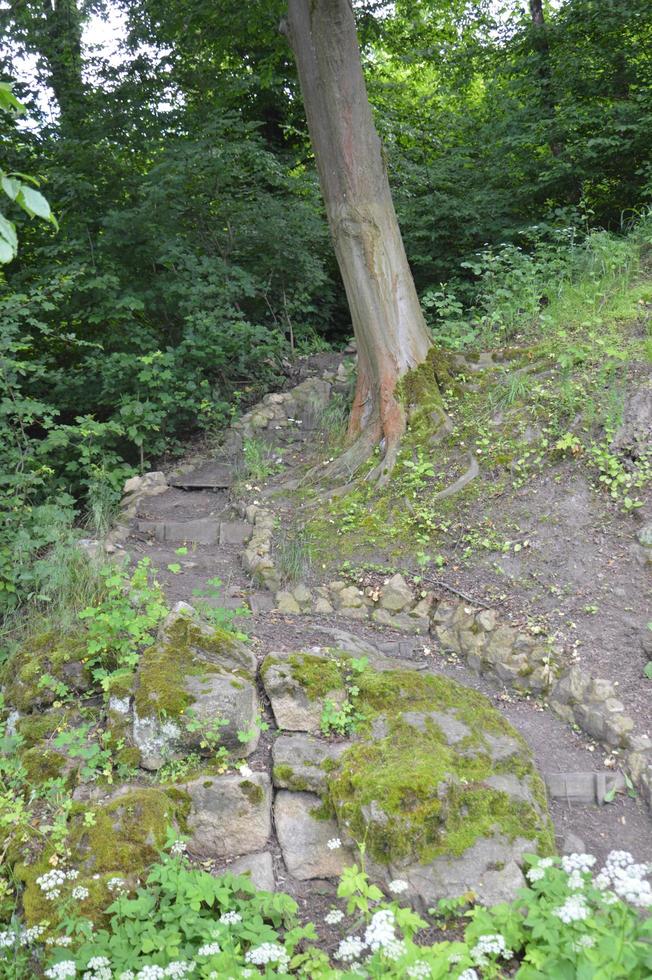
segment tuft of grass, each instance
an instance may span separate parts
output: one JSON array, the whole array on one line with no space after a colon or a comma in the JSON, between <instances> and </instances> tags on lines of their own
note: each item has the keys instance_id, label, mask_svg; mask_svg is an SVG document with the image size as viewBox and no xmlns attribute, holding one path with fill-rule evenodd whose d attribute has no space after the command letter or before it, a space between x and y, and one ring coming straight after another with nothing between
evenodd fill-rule
<instances>
[{"instance_id":1,"label":"tuft of grass","mask_svg":"<svg viewBox=\"0 0 652 980\"><path fill-rule=\"evenodd\" d=\"M309 540L303 531L295 529L294 530L281 532L275 542L275 562L284 583L293 583L305 579L313 563L312 549Z\"/></svg>"}]
</instances>

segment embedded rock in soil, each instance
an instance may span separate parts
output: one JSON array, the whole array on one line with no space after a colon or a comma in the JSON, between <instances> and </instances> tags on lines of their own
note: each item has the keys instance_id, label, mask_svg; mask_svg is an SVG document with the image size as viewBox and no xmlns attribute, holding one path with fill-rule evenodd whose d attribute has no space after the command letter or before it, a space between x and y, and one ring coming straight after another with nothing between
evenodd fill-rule
<instances>
[{"instance_id":1,"label":"embedded rock in soil","mask_svg":"<svg viewBox=\"0 0 652 980\"><path fill-rule=\"evenodd\" d=\"M497 901L512 895L522 880L519 867L526 852L551 853L554 846L543 783L534 768L531 754L522 738L482 695L443 677L402 669L378 672L369 667L356 677L355 709L361 717L353 741L326 771L325 806L335 811L343 840L365 840L370 870L383 882L397 876L409 880L413 899L429 904L441 897L476 891L485 900Z\"/></svg>"},{"instance_id":2,"label":"embedded rock in soil","mask_svg":"<svg viewBox=\"0 0 652 980\"><path fill-rule=\"evenodd\" d=\"M176 619L168 619L162 629L159 643L145 651L140 659L133 717L133 743L141 751L141 765L147 769L158 769L168 760L191 751L202 751L202 742L218 744L244 757L255 751L259 735L256 722L260 709L255 686L255 659L253 654L228 631L207 628L186 615L177 615ZM246 744L240 741L238 732L252 732L252 738Z\"/></svg>"},{"instance_id":3,"label":"embedded rock in soil","mask_svg":"<svg viewBox=\"0 0 652 980\"><path fill-rule=\"evenodd\" d=\"M347 847L328 848L328 842L339 837L339 830L335 821L323 818L319 811L321 800L316 794L281 790L277 793L274 808L275 826L286 866L290 874L301 880L332 878L339 877L346 866L352 864L354 859L351 851Z\"/></svg>"},{"instance_id":4,"label":"embedded rock in soil","mask_svg":"<svg viewBox=\"0 0 652 980\"><path fill-rule=\"evenodd\" d=\"M400 612L409 606L413 604L414 600L413 594L402 575L397 573L385 583L380 592L380 607L391 612Z\"/></svg>"},{"instance_id":5,"label":"embedded rock in soil","mask_svg":"<svg viewBox=\"0 0 652 980\"><path fill-rule=\"evenodd\" d=\"M271 832L271 784L268 774L256 772L246 778L236 775L212 777L201 777L187 784L183 788L190 798L190 810L187 823L191 836L188 842L188 849L194 856L211 859L225 859L264 850Z\"/></svg>"},{"instance_id":6,"label":"embedded rock in soil","mask_svg":"<svg viewBox=\"0 0 652 980\"><path fill-rule=\"evenodd\" d=\"M332 767L333 762L339 758L349 745L347 741L331 742L304 734L281 736L276 739L272 750L273 764L273 782L276 787L291 790L324 793L327 787L327 770Z\"/></svg>"},{"instance_id":7,"label":"embedded rock in soil","mask_svg":"<svg viewBox=\"0 0 652 980\"><path fill-rule=\"evenodd\" d=\"M477 901L488 906L511 901L521 887L527 884L520 866L523 854L534 851L534 841L519 837L510 840L494 834L491 838L481 838L457 858L442 856L425 864L399 865L389 867L388 878L399 878L407 881L410 887L410 893L424 909L443 898L454 898L471 892L475 894Z\"/></svg>"},{"instance_id":8,"label":"embedded rock in soil","mask_svg":"<svg viewBox=\"0 0 652 980\"><path fill-rule=\"evenodd\" d=\"M138 879L158 857L165 844L169 828L177 828L183 824L187 810L188 798L184 793L171 789L124 786L109 798L96 803L86 801L74 803L69 813L66 843L69 854L67 861L54 864L49 860L56 855L56 845L48 842L34 863L16 865L14 872L16 879L25 885L22 899L26 925L31 926L47 920L54 928L59 912L65 909L73 887L81 886L89 890L88 897L80 902L79 911L98 925L102 924L104 912L117 895L107 886L111 879L119 878L127 881L129 887L134 888ZM56 902L47 899L36 880L54 867L65 870L69 868L79 870L77 880L67 880L61 887L61 895Z\"/></svg>"},{"instance_id":9,"label":"embedded rock in soil","mask_svg":"<svg viewBox=\"0 0 652 980\"><path fill-rule=\"evenodd\" d=\"M276 889L272 856L269 850L246 855L234 861L225 870L237 875L248 875L255 888L259 890L272 892Z\"/></svg>"},{"instance_id":10,"label":"embedded rock in soil","mask_svg":"<svg viewBox=\"0 0 652 980\"><path fill-rule=\"evenodd\" d=\"M0 680L6 704L23 712L29 712L52 704L61 697L56 685L61 684L76 693L83 693L90 689L92 682L90 671L83 661L89 657L85 634L80 631L66 633L61 630L51 630L30 638L10 656L0 672Z\"/></svg>"},{"instance_id":11,"label":"embedded rock in soil","mask_svg":"<svg viewBox=\"0 0 652 980\"><path fill-rule=\"evenodd\" d=\"M266 693L270 700L275 719L279 728L290 731L319 732L325 703L328 699L338 706L346 699L341 672L334 660L314 654L302 653L270 653L262 664L261 675Z\"/></svg>"}]
</instances>

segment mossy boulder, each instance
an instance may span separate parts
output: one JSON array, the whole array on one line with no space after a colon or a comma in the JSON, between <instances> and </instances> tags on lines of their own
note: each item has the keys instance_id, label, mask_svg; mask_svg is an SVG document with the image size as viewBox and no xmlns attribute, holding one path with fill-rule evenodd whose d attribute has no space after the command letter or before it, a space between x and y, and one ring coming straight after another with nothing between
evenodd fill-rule
<instances>
[{"instance_id":1,"label":"mossy boulder","mask_svg":"<svg viewBox=\"0 0 652 980\"><path fill-rule=\"evenodd\" d=\"M159 642L143 653L139 666L133 713L133 741L141 753L141 765L148 769L159 769L166 761L193 751L203 753L206 741L212 745L216 742L241 756L247 756L256 749L259 733L255 723L260 710L255 687L255 656L233 634L225 630L208 628L187 615L179 615L174 621L166 623ZM251 733L250 739L243 743L238 735L244 731Z\"/></svg>"},{"instance_id":2,"label":"mossy boulder","mask_svg":"<svg viewBox=\"0 0 652 980\"><path fill-rule=\"evenodd\" d=\"M266 693L270 700L275 719L279 728L289 731L319 732L324 705L327 699L338 705L345 701L344 678L341 667L336 659L315 654L299 652L291 654L271 652L262 664L261 675Z\"/></svg>"},{"instance_id":3,"label":"mossy boulder","mask_svg":"<svg viewBox=\"0 0 652 980\"><path fill-rule=\"evenodd\" d=\"M380 879L401 876L411 882L414 896L425 902L471 890L492 901L513 893L515 881L523 882L519 866L526 852L551 853L554 845L543 784L525 742L483 695L443 677L383 664L383 670L368 666L353 676L343 665L346 654L331 657L315 653L290 655L283 661L293 683L301 689L302 702L320 704L336 690L339 676L341 697L348 696L357 718L352 743L325 766L325 791L321 793L324 814L336 817L343 840L365 841L371 868ZM274 780L297 789L314 788L296 783L296 766L278 757Z\"/></svg>"},{"instance_id":4,"label":"mossy boulder","mask_svg":"<svg viewBox=\"0 0 652 980\"><path fill-rule=\"evenodd\" d=\"M88 653L85 635L79 631L68 633L56 630L50 630L29 638L8 660L0 672L0 685L3 689L6 703L21 712L29 712L52 704L61 698L66 689L76 693L83 693L91 689L92 679L86 664Z\"/></svg>"},{"instance_id":5,"label":"mossy boulder","mask_svg":"<svg viewBox=\"0 0 652 980\"><path fill-rule=\"evenodd\" d=\"M125 788L111 798L98 804L74 804L69 816L69 835L66 843L69 856L65 863L56 859L53 847L46 848L34 864L18 863L14 870L15 878L24 885L22 899L25 922L30 926L45 922L55 925L59 909L75 887L84 887L90 894L79 903L82 913L96 923L102 922L105 910L115 896L108 884L113 879L123 879L131 889L157 858L166 840L168 828L184 828L189 806L188 797L182 792L169 793L157 788ZM48 899L36 880L54 867L78 873L77 877L66 880L56 900Z\"/></svg>"}]
</instances>

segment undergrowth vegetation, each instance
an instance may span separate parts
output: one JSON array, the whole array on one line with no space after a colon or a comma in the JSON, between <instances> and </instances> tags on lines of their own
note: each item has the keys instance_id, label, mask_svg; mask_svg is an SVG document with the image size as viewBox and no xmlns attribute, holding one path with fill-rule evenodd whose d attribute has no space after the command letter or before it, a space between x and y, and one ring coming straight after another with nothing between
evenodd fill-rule
<instances>
[{"instance_id":1,"label":"undergrowth vegetation","mask_svg":"<svg viewBox=\"0 0 652 980\"><path fill-rule=\"evenodd\" d=\"M336 495L325 505L315 499L316 513L308 519L305 535L318 560L327 560L327 544L335 531L345 558L385 549L391 555L408 550L419 565L418 555L434 554L455 543L455 559L463 560L477 548L501 552L524 547L519 529L465 521L465 516L480 494L490 497L525 486L534 476L554 471L562 462L582 469L595 487L624 512L636 510L652 475L652 452L648 444L617 445L615 439L623 421L626 394L652 359L652 274L652 219L645 214L624 238L597 230L580 239L570 230L551 239L538 234L531 251L508 245L482 251L470 265L478 281L473 304L465 307L449 286L424 294L434 337L447 350L452 378L443 395L453 429L429 445L421 429L408 432L392 483L382 492L362 481L345 495ZM450 499L443 492L468 470L470 477L477 466L477 474ZM309 493L304 493L309 515L312 507Z\"/></svg>"},{"instance_id":2,"label":"undergrowth vegetation","mask_svg":"<svg viewBox=\"0 0 652 980\"><path fill-rule=\"evenodd\" d=\"M611 852L599 874L593 875L594 856L579 853L560 859L532 857L529 863L528 884L513 902L488 909L472 905L473 894L441 901L423 917L401 903L400 896L410 888L407 882L395 878L384 894L366 875L362 847L360 864L347 867L340 878L336 904L320 923L301 923L297 903L287 895L257 891L248 879L227 874L216 878L187 862L184 843L170 836L167 852L135 887L117 877L113 883L114 899L107 910L109 924L98 927L83 914L84 889L75 885L75 870L63 866L42 879L42 888L51 902L56 900L65 912L55 934L39 925L26 929L15 918L0 935L0 964L12 967L14 980L28 980L35 972L51 980L80 977L90 980L147 980L169 977L304 977L343 980L349 977L477 980L513 976L525 980L548 977L612 980L622 977L644 980L652 970L651 918L642 919L637 912L652 902L646 866L637 865L626 851ZM330 956L318 943L325 927L337 936ZM431 942L424 931L436 928L444 936L449 928L457 938Z\"/></svg>"}]
</instances>

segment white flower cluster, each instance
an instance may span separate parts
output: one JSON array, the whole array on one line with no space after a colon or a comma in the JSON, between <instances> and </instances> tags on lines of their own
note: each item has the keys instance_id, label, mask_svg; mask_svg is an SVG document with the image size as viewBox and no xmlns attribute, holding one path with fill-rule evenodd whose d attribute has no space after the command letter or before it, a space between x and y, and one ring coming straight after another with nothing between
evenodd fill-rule
<instances>
[{"instance_id":1,"label":"white flower cluster","mask_svg":"<svg viewBox=\"0 0 652 980\"><path fill-rule=\"evenodd\" d=\"M395 916L393 911L389 909L382 909L374 913L365 933L365 942L372 953L380 951L388 959L397 960L406 953L406 944L395 935Z\"/></svg>"},{"instance_id":2,"label":"white flower cluster","mask_svg":"<svg viewBox=\"0 0 652 980\"><path fill-rule=\"evenodd\" d=\"M327 914L324 919L325 923L331 925L335 925L341 922L344 918L344 914L341 910L335 909L331 909Z\"/></svg>"},{"instance_id":3,"label":"white flower cluster","mask_svg":"<svg viewBox=\"0 0 652 980\"><path fill-rule=\"evenodd\" d=\"M89 889L83 886L75 886L72 891L72 898L79 901L82 901L89 897Z\"/></svg>"},{"instance_id":4,"label":"white flower cluster","mask_svg":"<svg viewBox=\"0 0 652 980\"><path fill-rule=\"evenodd\" d=\"M63 869L52 869L52 870L40 876L36 879L36 883L44 893L46 899L51 900L59 898L61 893L61 888L67 880L76 880L79 874L77 870L64 871Z\"/></svg>"},{"instance_id":5,"label":"white flower cluster","mask_svg":"<svg viewBox=\"0 0 652 980\"><path fill-rule=\"evenodd\" d=\"M566 900L563 905L552 910L552 914L559 918L563 922L567 924L587 919L590 913L584 895L570 895Z\"/></svg>"},{"instance_id":6,"label":"white flower cluster","mask_svg":"<svg viewBox=\"0 0 652 980\"><path fill-rule=\"evenodd\" d=\"M471 949L470 954L473 961L480 966L486 966L489 962L488 956L494 956L509 960L514 956L513 951L507 948L504 937L500 934L486 934L479 937L475 946Z\"/></svg>"},{"instance_id":7,"label":"white flower cluster","mask_svg":"<svg viewBox=\"0 0 652 980\"><path fill-rule=\"evenodd\" d=\"M147 965L141 968L136 975L132 970L125 971L119 974L118 980L164 980L164 978L174 978L174 980L187 977L195 968L195 964L187 961L174 961L164 968L157 965Z\"/></svg>"},{"instance_id":8,"label":"white flower cluster","mask_svg":"<svg viewBox=\"0 0 652 980\"><path fill-rule=\"evenodd\" d=\"M341 960L348 963L359 958L365 948L365 942L361 938L354 936L349 936L340 942L338 948L334 954L334 958Z\"/></svg>"},{"instance_id":9,"label":"white flower cluster","mask_svg":"<svg viewBox=\"0 0 652 980\"><path fill-rule=\"evenodd\" d=\"M38 939L44 931L44 926L37 925L26 929L7 930L0 932L0 949L15 947L16 945L23 946L29 945Z\"/></svg>"},{"instance_id":10,"label":"white flower cluster","mask_svg":"<svg viewBox=\"0 0 652 980\"><path fill-rule=\"evenodd\" d=\"M535 882L543 879L547 870L555 864L555 859L548 857L539 860L536 865L530 868L526 874L527 879L531 882Z\"/></svg>"},{"instance_id":11,"label":"white flower cluster","mask_svg":"<svg viewBox=\"0 0 652 980\"><path fill-rule=\"evenodd\" d=\"M477 972L472 968L468 968L459 975L458 980L479 980Z\"/></svg>"},{"instance_id":12,"label":"white flower cluster","mask_svg":"<svg viewBox=\"0 0 652 980\"><path fill-rule=\"evenodd\" d=\"M561 858L561 866L568 875L574 872L590 872L597 860L594 855L583 853L572 853Z\"/></svg>"},{"instance_id":13,"label":"white flower cluster","mask_svg":"<svg viewBox=\"0 0 652 980\"><path fill-rule=\"evenodd\" d=\"M228 925L233 925L238 923L242 921L242 917L241 914L233 910L228 911L220 916L220 923Z\"/></svg>"},{"instance_id":14,"label":"white flower cluster","mask_svg":"<svg viewBox=\"0 0 652 980\"><path fill-rule=\"evenodd\" d=\"M109 959L102 956L90 958L87 968L83 975L83 980L112 980L113 974L111 968Z\"/></svg>"},{"instance_id":15,"label":"white flower cluster","mask_svg":"<svg viewBox=\"0 0 652 980\"><path fill-rule=\"evenodd\" d=\"M432 972L430 965L424 961L419 960L406 968L406 976L414 980L423 980L423 978L431 978Z\"/></svg>"},{"instance_id":16,"label":"white flower cluster","mask_svg":"<svg viewBox=\"0 0 652 980\"><path fill-rule=\"evenodd\" d=\"M48 969L44 971L44 976L52 980L64 980L64 978L72 977L76 977L76 966L74 961L68 960L61 961Z\"/></svg>"},{"instance_id":17,"label":"white flower cluster","mask_svg":"<svg viewBox=\"0 0 652 980\"><path fill-rule=\"evenodd\" d=\"M170 854L173 856L181 856L187 851L187 847L186 843L181 840L175 840L170 849Z\"/></svg>"},{"instance_id":18,"label":"white flower cluster","mask_svg":"<svg viewBox=\"0 0 652 980\"><path fill-rule=\"evenodd\" d=\"M608 854L605 864L595 880L596 886L602 890L610 889L620 898L632 905L639 908L652 908L652 888L647 878L652 869L649 865L636 863L630 853L625 851L613 851Z\"/></svg>"},{"instance_id":19,"label":"white flower cluster","mask_svg":"<svg viewBox=\"0 0 652 980\"><path fill-rule=\"evenodd\" d=\"M400 894L406 891L409 887L408 882L401 879L395 879L389 883L388 887L390 891L394 894Z\"/></svg>"},{"instance_id":20,"label":"white flower cluster","mask_svg":"<svg viewBox=\"0 0 652 980\"><path fill-rule=\"evenodd\" d=\"M334 850L338 849L342 846L340 838L332 838L327 841L327 846L330 850Z\"/></svg>"},{"instance_id":21,"label":"white flower cluster","mask_svg":"<svg viewBox=\"0 0 652 980\"><path fill-rule=\"evenodd\" d=\"M218 954L221 952L221 948L217 942L206 944L200 947L197 952L197 956L210 956Z\"/></svg>"},{"instance_id":22,"label":"white flower cluster","mask_svg":"<svg viewBox=\"0 0 652 980\"><path fill-rule=\"evenodd\" d=\"M116 891L119 891L124 889L126 885L126 881L122 878L116 876L109 879L106 884L107 889L112 893Z\"/></svg>"},{"instance_id":23,"label":"white flower cluster","mask_svg":"<svg viewBox=\"0 0 652 980\"><path fill-rule=\"evenodd\" d=\"M286 966L289 962L289 957L284 947L279 944L270 942L267 942L248 951L245 957L246 961L255 965L265 965L269 963L276 963L280 966Z\"/></svg>"},{"instance_id":24,"label":"white flower cluster","mask_svg":"<svg viewBox=\"0 0 652 980\"><path fill-rule=\"evenodd\" d=\"M595 946L596 939L588 935L582 935L575 941L572 944L573 951L580 953L585 949Z\"/></svg>"}]
</instances>

